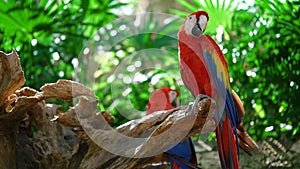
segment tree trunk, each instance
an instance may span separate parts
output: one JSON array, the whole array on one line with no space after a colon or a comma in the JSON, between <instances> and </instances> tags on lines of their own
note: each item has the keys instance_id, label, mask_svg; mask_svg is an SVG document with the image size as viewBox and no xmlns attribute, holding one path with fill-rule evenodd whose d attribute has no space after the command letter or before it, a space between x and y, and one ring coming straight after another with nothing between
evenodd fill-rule
<instances>
[{"instance_id":1,"label":"tree trunk","mask_svg":"<svg viewBox=\"0 0 300 169\"><path fill-rule=\"evenodd\" d=\"M8 55L0 51L0 71L0 78L1 82L0 87L0 168L6 168L15 169L16 167L15 151L17 131L19 122L25 114L25 113L14 110L9 104L11 102L17 101L15 96L13 93L24 84L25 80L24 77L24 73L21 68L18 55L15 51ZM14 107L19 108L17 103Z\"/></svg>"},{"instance_id":2,"label":"tree trunk","mask_svg":"<svg viewBox=\"0 0 300 169\"><path fill-rule=\"evenodd\" d=\"M3 168L7 168L14 169L16 168L15 151L15 144L10 144L12 143L16 143L17 127L13 128L2 130L3 129L1 126L0 135L0 167ZM4 128L6 128L5 126Z\"/></svg>"}]
</instances>

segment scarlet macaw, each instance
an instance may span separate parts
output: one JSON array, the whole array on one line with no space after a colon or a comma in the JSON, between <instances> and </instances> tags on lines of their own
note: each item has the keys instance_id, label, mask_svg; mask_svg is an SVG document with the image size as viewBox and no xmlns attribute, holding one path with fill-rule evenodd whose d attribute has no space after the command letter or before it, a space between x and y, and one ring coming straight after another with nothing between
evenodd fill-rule
<instances>
[{"instance_id":1,"label":"scarlet macaw","mask_svg":"<svg viewBox=\"0 0 300 169\"><path fill-rule=\"evenodd\" d=\"M156 111L173 109L174 108L178 106L179 106L179 99L178 101L179 91L168 88L162 88L153 92L149 99L149 101L147 105L147 109L146 113L147 115L152 113ZM195 166L197 166L197 161L194 147L191 139L189 138L185 140L172 147L171 149L167 150L167 153L174 155L194 165ZM187 165L179 161L172 158L170 158L171 168L174 169L189 169L191 168Z\"/></svg>"},{"instance_id":2,"label":"scarlet macaw","mask_svg":"<svg viewBox=\"0 0 300 169\"><path fill-rule=\"evenodd\" d=\"M190 90L194 97L196 97L200 94L205 94L215 99L219 108L223 105L224 109L221 108L220 113L215 116L218 123L216 131L219 155L222 168L239 169L238 158L239 145L245 152L251 155L250 148L258 150L258 146L256 144L246 132L243 128L242 120L244 115L244 110L242 102L236 93L231 89L230 84L227 62L222 52L218 46L210 36L202 33L205 31L209 17L206 11L198 11L190 14L186 19L178 32L179 54L180 72L183 80L187 88ZM224 99L222 102L222 96Z\"/></svg>"}]
</instances>

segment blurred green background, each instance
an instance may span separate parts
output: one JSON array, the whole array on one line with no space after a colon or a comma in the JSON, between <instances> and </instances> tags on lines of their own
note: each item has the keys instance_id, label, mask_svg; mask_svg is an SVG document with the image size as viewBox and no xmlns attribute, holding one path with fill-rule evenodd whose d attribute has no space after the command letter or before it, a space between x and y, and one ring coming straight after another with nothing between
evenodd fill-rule
<instances>
[{"instance_id":1,"label":"blurred green background","mask_svg":"<svg viewBox=\"0 0 300 169\"><path fill-rule=\"evenodd\" d=\"M26 86L38 89L45 83L54 82L60 79L75 79L93 89L99 98L99 109L107 111L115 116L114 128L130 119L137 118L143 115L149 96L153 90L162 87L170 87L180 89L182 93L189 93L182 84L179 74L177 57L177 45L176 34L183 19L190 13L199 9L204 9L209 13L210 17L206 33L212 36L220 46L227 59L233 88L240 96L244 103L246 111L244 123L250 135L256 140L263 140L270 136L280 140L299 141L300 113L300 50L300 1L274 0L270 1L238 0L234 1L194 0L168 0L164 1L148 0L139 1L125 0L89 0L85 1L77 0L35 0L19 0L15 1L7 0L0 0L0 50L9 53L13 48L19 53L26 80ZM141 33L122 39L116 39L116 35L122 32L122 20L115 20L121 16L151 11L169 13L169 22L161 22L153 15L148 15L142 24ZM182 96L182 104L186 104L193 100L189 94ZM148 69L140 69L144 63L154 65ZM158 53L152 51L150 56L146 49L157 49ZM115 41L114 46L107 45L110 41ZM120 110L129 114L120 114ZM133 76L139 76L136 81Z\"/></svg>"}]
</instances>

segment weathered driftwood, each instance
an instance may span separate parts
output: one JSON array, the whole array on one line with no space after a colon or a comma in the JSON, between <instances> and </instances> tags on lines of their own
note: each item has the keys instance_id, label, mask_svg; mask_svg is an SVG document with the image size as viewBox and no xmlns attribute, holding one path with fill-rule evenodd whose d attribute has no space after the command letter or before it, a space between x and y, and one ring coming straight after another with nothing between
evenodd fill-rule
<instances>
[{"instance_id":1,"label":"weathered driftwood","mask_svg":"<svg viewBox=\"0 0 300 169\"><path fill-rule=\"evenodd\" d=\"M21 107L22 103L30 101L30 99L26 100L22 97L17 99L13 94L16 90L23 86L25 81L24 78L24 73L21 68L19 58L16 52L14 51L7 55L1 51L0 54L0 113L0 168L14 168L16 162L15 159L15 145L10 143L16 143L17 127L18 123L25 115L24 111L26 111L26 107ZM10 107L10 102L15 104L14 108ZM15 109L23 109L23 113L18 111Z\"/></svg>"},{"instance_id":2,"label":"weathered driftwood","mask_svg":"<svg viewBox=\"0 0 300 169\"><path fill-rule=\"evenodd\" d=\"M129 122L120 126L115 130L111 129L109 125L105 126L107 130L106 134L101 135L100 139L110 139L118 145L122 144L122 140L114 139L113 131L132 137L140 137L147 136L145 143L138 148L135 149L134 156L128 157L117 155L102 148L93 141L84 130L83 126L87 126L96 130L99 126L99 120L104 119L105 123L109 124L113 121L114 117L106 112L97 113L97 103L96 96L87 88L79 83L68 80L59 80L58 82L44 85L39 91L26 87L20 89L23 85L25 81L17 53L14 51L10 54L0 53L1 63L0 82L0 168L6 169L51 168L59 169L92 168L142 168L150 163L165 161L168 159L163 153L158 151L155 155L142 157L141 155L151 152L159 147L170 147L175 143L194 134L200 133L207 116L210 111L211 99L206 97L199 97L194 104L187 107L159 112ZM46 104L45 100L51 98L63 100L71 100L77 97L79 102L63 113L62 106L51 104ZM156 139L162 133L168 137L168 141Z\"/></svg>"}]
</instances>

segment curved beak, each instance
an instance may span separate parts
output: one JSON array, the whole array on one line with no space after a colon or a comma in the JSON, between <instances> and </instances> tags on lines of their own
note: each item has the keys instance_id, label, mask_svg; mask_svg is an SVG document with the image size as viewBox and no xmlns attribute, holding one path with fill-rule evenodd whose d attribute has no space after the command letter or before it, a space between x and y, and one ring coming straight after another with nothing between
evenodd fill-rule
<instances>
[{"instance_id":1,"label":"curved beak","mask_svg":"<svg viewBox=\"0 0 300 169\"><path fill-rule=\"evenodd\" d=\"M171 102L171 105L175 108L179 106L179 100L177 98L175 99Z\"/></svg>"},{"instance_id":2,"label":"curved beak","mask_svg":"<svg viewBox=\"0 0 300 169\"><path fill-rule=\"evenodd\" d=\"M198 23L198 20L197 22L192 29L192 32L191 32L193 36L198 37L203 34L203 31Z\"/></svg>"}]
</instances>

